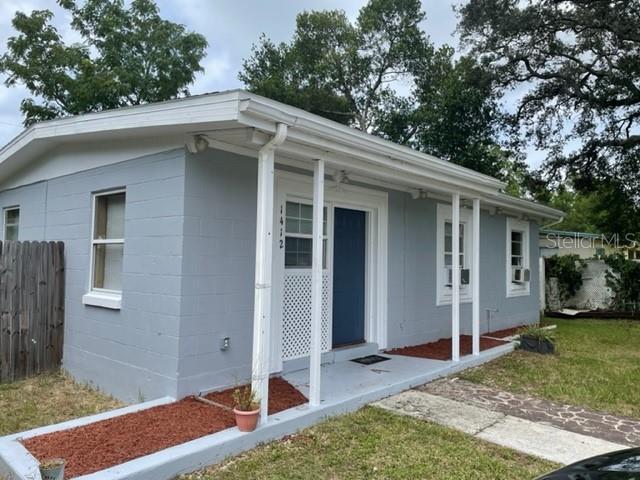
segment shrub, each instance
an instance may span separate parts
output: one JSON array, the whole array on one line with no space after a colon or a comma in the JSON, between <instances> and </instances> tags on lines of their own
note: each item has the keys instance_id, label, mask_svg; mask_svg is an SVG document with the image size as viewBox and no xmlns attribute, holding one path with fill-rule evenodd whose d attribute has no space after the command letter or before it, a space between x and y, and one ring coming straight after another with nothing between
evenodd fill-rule
<instances>
[{"instance_id":1,"label":"shrub","mask_svg":"<svg viewBox=\"0 0 640 480\"><path fill-rule=\"evenodd\" d=\"M557 278L560 300L565 301L574 296L579 291L583 284L582 273L586 264L577 254L560 256L556 255L545 258L545 264L546 276L549 278L553 277Z\"/></svg>"},{"instance_id":2,"label":"shrub","mask_svg":"<svg viewBox=\"0 0 640 480\"><path fill-rule=\"evenodd\" d=\"M543 328L537 325L530 325L526 326L519 330L519 334L522 336L526 336L534 338L540 341L546 341L555 342L555 333L551 330Z\"/></svg>"},{"instance_id":3,"label":"shrub","mask_svg":"<svg viewBox=\"0 0 640 480\"><path fill-rule=\"evenodd\" d=\"M606 274L606 281L607 285L613 292L612 306L622 310L628 310L630 306L634 309L640 302L640 262L626 259L622 254L614 254L605 258L605 261L610 268Z\"/></svg>"},{"instance_id":4,"label":"shrub","mask_svg":"<svg viewBox=\"0 0 640 480\"><path fill-rule=\"evenodd\" d=\"M235 389L232 395L236 409L242 411L253 411L259 408L260 404L256 394L251 388L251 386L243 386Z\"/></svg>"}]
</instances>

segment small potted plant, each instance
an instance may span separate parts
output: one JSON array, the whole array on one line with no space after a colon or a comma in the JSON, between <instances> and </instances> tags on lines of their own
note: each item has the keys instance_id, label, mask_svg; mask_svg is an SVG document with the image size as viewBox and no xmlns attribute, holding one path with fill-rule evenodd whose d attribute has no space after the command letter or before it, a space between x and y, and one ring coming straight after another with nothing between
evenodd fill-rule
<instances>
[{"instance_id":1,"label":"small potted plant","mask_svg":"<svg viewBox=\"0 0 640 480\"><path fill-rule=\"evenodd\" d=\"M260 405L259 400L256 395L252 390L250 386L243 386L235 389L233 393L234 407L233 411L235 415L236 424L240 431L245 432L250 432L256 429L260 413Z\"/></svg>"},{"instance_id":2,"label":"small potted plant","mask_svg":"<svg viewBox=\"0 0 640 480\"><path fill-rule=\"evenodd\" d=\"M555 346L554 344L555 338L552 332L539 326L532 325L524 328L520 331L520 348L526 351L534 352L544 354L551 354L555 352Z\"/></svg>"},{"instance_id":3,"label":"small potted plant","mask_svg":"<svg viewBox=\"0 0 640 480\"><path fill-rule=\"evenodd\" d=\"M40 463L40 467L39 465L42 480L63 480L64 478L65 460L60 458L55 458L51 459L48 459Z\"/></svg>"}]
</instances>

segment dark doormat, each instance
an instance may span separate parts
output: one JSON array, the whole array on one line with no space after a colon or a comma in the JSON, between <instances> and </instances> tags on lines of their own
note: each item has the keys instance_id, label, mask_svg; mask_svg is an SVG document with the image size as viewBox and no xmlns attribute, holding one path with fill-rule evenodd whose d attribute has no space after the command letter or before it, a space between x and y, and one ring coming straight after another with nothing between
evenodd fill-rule
<instances>
[{"instance_id":1,"label":"dark doormat","mask_svg":"<svg viewBox=\"0 0 640 480\"><path fill-rule=\"evenodd\" d=\"M365 365L370 365L385 361L390 359L389 357L385 357L378 355L373 354L375 355L370 355L350 360L353 362Z\"/></svg>"}]
</instances>

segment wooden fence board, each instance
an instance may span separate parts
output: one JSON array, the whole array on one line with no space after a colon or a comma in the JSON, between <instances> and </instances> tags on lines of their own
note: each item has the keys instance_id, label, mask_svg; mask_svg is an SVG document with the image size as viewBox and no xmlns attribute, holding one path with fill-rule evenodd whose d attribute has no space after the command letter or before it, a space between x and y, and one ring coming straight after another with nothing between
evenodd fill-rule
<instances>
[{"instance_id":1,"label":"wooden fence board","mask_svg":"<svg viewBox=\"0 0 640 480\"><path fill-rule=\"evenodd\" d=\"M60 242L7 242L3 245L0 241L0 382L8 382L27 377L59 367L61 363L64 321L64 244Z\"/></svg>"}]
</instances>

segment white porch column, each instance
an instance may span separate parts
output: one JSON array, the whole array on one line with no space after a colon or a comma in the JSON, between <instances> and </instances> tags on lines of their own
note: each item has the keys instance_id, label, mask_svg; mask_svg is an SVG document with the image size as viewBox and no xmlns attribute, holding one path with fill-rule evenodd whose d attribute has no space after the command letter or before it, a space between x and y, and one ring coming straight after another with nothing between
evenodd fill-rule
<instances>
[{"instance_id":1,"label":"white porch column","mask_svg":"<svg viewBox=\"0 0 640 480\"><path fill-rule=\"evenodd\" d=\"M312 257L312 285L311 308L311 331L310 364L309 404L313 407L320 406L321 390L322 310L323 238L324 183L324 160L318 158L314 164L313 198Z\"/></svg>"},{"instance_id":2,"label":"white porch column","mask_svg":"<svg viewBox=\"0 0 640 480\"><path fill-rule=\"evenodd\" d=\"M460 299L460 204L460 196L457 192L452 195L452 360L455 362L459 361L460 355L460 327L459 323Z\"/></svg>"},{"instance_id":3,"label":"white porch column","mask_svg":"<svg viewBox=\"0 0 640 480\"><path fill-rule=\"evenodd\" d=\"M472 259L471 275L472 295L472 351L473 355L479 355L480 351L480 198L473 198L473 216L472 220L473 228Z\"/></svg>"},{"instance_id":4,"label":"white porch column","mask_svg":"<svg viewBox=\"0 0 640 480\"><path fill-rule=\"evenodd\" d=\"M285 141L287 130L287 125L278 123L276 133L272 139L259 150L258 157L256 240L254 319L252 369L252 389L258 396L260 400L261 411L260 424L266 423L268 415L268 392L270 361L271 298L273 243L274 177L274 150Z\"/></svg>"}]
</instances>

